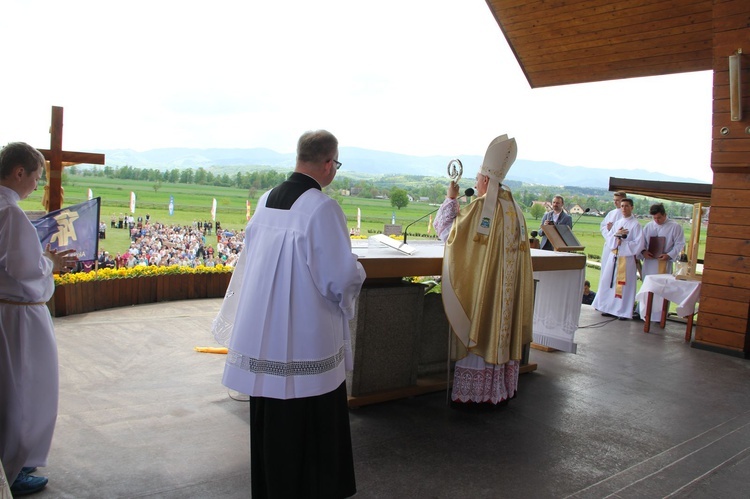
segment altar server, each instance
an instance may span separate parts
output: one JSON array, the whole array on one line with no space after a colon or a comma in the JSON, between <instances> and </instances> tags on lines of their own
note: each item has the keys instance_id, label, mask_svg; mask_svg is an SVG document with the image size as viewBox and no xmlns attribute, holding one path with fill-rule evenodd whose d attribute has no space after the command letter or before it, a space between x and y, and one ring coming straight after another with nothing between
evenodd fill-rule
<instances>
[{"instance_id":1,"label":"altar server","mask_svg":"<svg viewBox=\"0 0 750 499\"><path fill-rule=\"evenodd\" d=\"M620 203L620 208L622 215L612 226L605 236L605 250L602 259L602 268L598 290L592 306L606 316L615 316L623 320L632 319L634 306L637 281L636 266L636 259L643 247L643 238L642 229L636 218L632 215L633 201L628 198L623 198Z\"/></svg>"},{"instance_id":2,"label":"altar server","mask_svg":"<svg viewBox=\"0 0 750 499\"><path fill-rule=\"evenodd\" d=\"M58 401L58 360L52 320L46 302L52 297L54 290L53 272L66 267L70 268L75 264L74 250L58 251L42 249L36 230L17 203L36 190L45 160L41 153L27 144L14 141L0 150L0 457L13 495L25 495L43 490L47 483L47 478L30 475L33 468L46 466L56 420Z\"/></svg>"},{"instance_id":3,"label":"altar server","mask_svg":"<svg viewBox=\"0 0 750 499\"><path fill-rule=\"evenodd\" d=\"M226 387L250 395L251 480L252 498L300 497L347 498L356 492L344 371L352 369L349 324L366 273L352 251L345 215L336 201L323 194L322 189L332 182L341 164L338 160L338 141L330 132L320 130L303 134L298 141L296 167L289 179L262 196L246 228L245 245L214 328L216 338L229 348L223 380Z\"/></svg>"},{"instance_id":4,"label":"altar server","mask_svg":"<svg viewBox=\"0 0 750 499\"><path fill-rule=\"evenodd\" d=\"M518 377L523 344L531 342L533 321L533 279L529 243L523 212L506 186L501 184L516 157L517 149L515 140L502 135L491 142L476 180L477 199L459 211L458 200L458 184L450 182L446 199L439 210L434 223L437 234L445 243L443 266L442 294L446 313L456 338L456 361L451 399L455 403L482 403L497 404L514 396L518 385Z\"/></svg>"},{"instance_id":5,"label":"altar server","mask_svg":"<svg viewBox=\"0 0 750 499\"><path fill-rule=\"evenodd\" d=\"M653 219L643 228L644 248L639 256L643 260L641 274L643 279L650 275L672 273L672 262L677 261L685 245L684 231L682 226L676 222L668 218L663 204L659 203L651 206L649 211ZM661 255L654 255L649 250L650 242L652 237L664 237L664 243ZM663 299L653 300L651 320L660 322L662 309ZM645 320L647 303L639 302L639 316Z\"/></svg>"},{"instance_id":6,"label":"altar server","mask_svg":"<svg viewBox=\"0 0 750 499\"><path fill-rule=\"evenodd\" d=\"M620 206L621 200L627 197L626 193L622 191L617 191L613 193L613 202L616 207L608 212L600 224L600 232L603 238L606 240L607 235L614 225L616 221L622 217L622 212ZM603 267L604 261L609 251L605 243L602 252L601 263Z\"/></svg>"}]
</instances>

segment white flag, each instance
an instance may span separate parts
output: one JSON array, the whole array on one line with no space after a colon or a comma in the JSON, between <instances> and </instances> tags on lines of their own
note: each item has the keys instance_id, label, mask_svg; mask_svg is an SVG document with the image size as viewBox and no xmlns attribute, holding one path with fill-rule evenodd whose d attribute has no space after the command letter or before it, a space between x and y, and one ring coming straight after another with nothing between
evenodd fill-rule
<instances>
[{"instance_id":1,"label":"white flag","mask_svg":"<svg viewBox=\"0 0 750 499\"><path fill-rule=\"evenodd\" d=\"M215 198L214 197L211 210L212 219L215 223L216 217L217 202Z\"/></svg>"},{"instance_id":2,"label":"white flag","mask_svg":"<svg viewBox=\"0 0 750 499\"><path fill-rule=\"evenodd\" d=\"M357 228L360 229L361 229L361 211L359 207L357 210Z\"/></svg>"},{"instance_id":3,"label":"white flag","mask_svg":"<svg viewBox=\"0 0 750 499\"><path fill-rule=\"evenodd\" d=\"M130 211L131 213L135 213L136 203L136 196L134 192L132 191L131 190L130 199Z\"/></svg>"},{"instance_id":4,"label":"white flag","mask_svg":"<svg viewBox=\"0 0 750 499\"><path fill-rule=\"evenodd\" d=\"M88 200L92 200L93 198L93 194L92 189L89 188L88 191Z\"/></svg>"}]
</instances>

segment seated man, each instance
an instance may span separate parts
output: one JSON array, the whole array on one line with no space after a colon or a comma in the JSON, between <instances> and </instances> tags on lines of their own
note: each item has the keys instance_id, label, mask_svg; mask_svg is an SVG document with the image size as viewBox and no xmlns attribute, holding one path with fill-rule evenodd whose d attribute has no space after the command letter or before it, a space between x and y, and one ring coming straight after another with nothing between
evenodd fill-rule
<instances>
[{"instance_id":1,"label":"seated man","mask_svg":"<svg viewBox=\"0 0 750 499\"><path fill-rule=\"evenodd\" d=\"M582 299L582 304L591 305L596 295L596 292L590 290L590 283L587 279L584 284L584 287Z\"/></svg>"}]
</instances>

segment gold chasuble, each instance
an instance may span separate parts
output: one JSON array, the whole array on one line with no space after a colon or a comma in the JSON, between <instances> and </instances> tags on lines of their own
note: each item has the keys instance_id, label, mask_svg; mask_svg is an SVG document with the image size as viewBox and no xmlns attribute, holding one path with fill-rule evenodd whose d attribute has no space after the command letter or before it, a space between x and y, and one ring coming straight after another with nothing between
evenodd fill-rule
<instances>
[{"instance_id":1,"label":"gold chasuble","mask_svg":"<svg viewBox=\"0 0 750 499\"><path fill-rule=\"evenodd\" d=\"M456 358L461 358L470 353L481 356L487 363L499 365L512 360L521 360L523 344L532 342L533 310L533 278L528 238L522 212L505 185L492 190L461 210L454 222L446 242L443 263L443 298L446 314L456 336L465 349L460 348ZM489 225L489 232L486 236L475 229L480 225L487 225L483 210L488 197L497 192L496 208Z\"/></svg>"}]
</instances>

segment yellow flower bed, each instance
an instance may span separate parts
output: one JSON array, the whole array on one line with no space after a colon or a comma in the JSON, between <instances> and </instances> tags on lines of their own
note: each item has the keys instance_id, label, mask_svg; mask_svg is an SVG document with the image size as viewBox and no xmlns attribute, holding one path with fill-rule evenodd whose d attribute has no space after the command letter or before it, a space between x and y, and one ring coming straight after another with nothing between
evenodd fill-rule
<instances>
[{"instance_id":1,"label":"yellow flower bed","mask_svg":"<svg viewBox=\"0 0 750 499\"><path fill-rule=\"evenodd\" d=\"M214 267L208 267L201 265L194 267L176 265L166 266L147 266L139 265L132 268L125 268L117 269L105 268L97 271L70 273L59 275L54 275L54 281L57 286L85 282L127 278L144 277L151 277L163 275L196 274L229 273L233 272L233 267L218 264Z\"/></svg>"}]
</instances>

